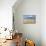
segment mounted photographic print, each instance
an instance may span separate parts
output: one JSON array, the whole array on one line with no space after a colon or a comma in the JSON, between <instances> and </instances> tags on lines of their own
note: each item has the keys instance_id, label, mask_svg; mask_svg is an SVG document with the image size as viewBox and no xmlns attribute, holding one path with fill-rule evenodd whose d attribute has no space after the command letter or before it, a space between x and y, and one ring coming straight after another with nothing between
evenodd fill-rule
<instances>
[{"instance_id":1,"label":"mounted photographic print","mask_svg":"<svg viewBox=\"0 0 46 46\"><path fill-rule=\"evenodd\" d=\"M23 18L23 23L26 24L35 24L36 22L36 15L24 15Z\"/></svg>"}]
</instances>

